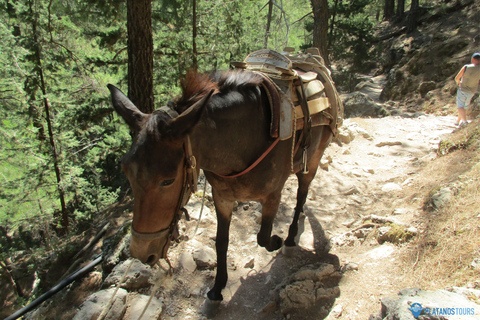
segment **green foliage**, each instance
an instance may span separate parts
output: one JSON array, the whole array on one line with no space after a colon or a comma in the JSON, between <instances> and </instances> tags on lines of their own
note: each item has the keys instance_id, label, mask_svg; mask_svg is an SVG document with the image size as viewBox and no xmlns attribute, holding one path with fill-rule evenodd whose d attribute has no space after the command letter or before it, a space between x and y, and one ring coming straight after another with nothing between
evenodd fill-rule
<instances>
[{"instance_id":1,"label":"green foliage","mask_svg":"<svg viewBox=\"0 0 480 320\"><path fill-rule=\"evenodd\" d=\"M118 161L125 149L130 138L128 131L112 113L105 85L110 82L116 83L125 76L125 65L108 63L115 60L116 51L125 45L120 37L112 42L112 37L120 33L122 23L112 23L99 9L101 4L88 6L83 2L74 7L72 3L32 1L19 1L12 4L8 2L0 8L2 19L0 26L1 43L0 94L2 120L0 129L1 169L0 223L12 230L19 228L28 228L45 230L58 224L56 217L60 209L58 188L64 190L68 211L72 221L88 220L117 199L119 191L125 182L119 170ZM58 186L54 168L55 160L46 119L45 97L49 103L52 136L55 143L61 180ZM92 15L105 24L107 32L102 35L94 34L91 22ZM119 14L112 11L113 19Z\"/></svg>"},{"instance_id":2,"label":"green foliage","mask_svg":"<svg viewBox=\"0 0 480 320\"><path fill-rule=\"evenodd\" d=\"M363 62L371 58L372 50L371 52L373 36L372 31L375 21L374 17L368 14L368 9L372 4L374 0L336 0L335 4L331 4L332 13L335 17L333 23L333 27L329 31L329 41L333 56L338 60L345 60L351 63L353 70L362 71Z\"/></svg>"},{"instance_id":3,"label":"green foliage","mask_svg":"<svg viewBox=\"0 0 480 320\"><path fill-rule=\"evenodd\" d=\"M88 227L96 215L113 202L129 187L119 168L119 160L127 149L131 138L127 126L113 113L106 84L114 83L127 93L127 51L126 2L118 0L44 1L32 0L8 1L0 2L0 116L0 224L7 226L6 233L17 230L26 230L51 232L59 223L60 204L59 191L63 191L71 223L78 228ZM269 1L249 1L197 0L197 33L196 37L198 68L203 71L229 68L230 61L241 61L251 52L262 48L264 44ZM152 2L152 25L154 44L154 81L156 106L162 105L179 93L178 81L193 64L192 1L162 0ZM330 40L333 56L360 65L370 51L368 44L373 22L372 16L376 5L370 0L334 0L329 4L333 21ZM289 1L275 1L267 47L280 51L287 45L295 48L306 47L312 42L311 6L309 0ZM55 173L55 165L59 169L60 184ZM51 113L48 120L46 105Z\"/></svg>"}]
</instances>

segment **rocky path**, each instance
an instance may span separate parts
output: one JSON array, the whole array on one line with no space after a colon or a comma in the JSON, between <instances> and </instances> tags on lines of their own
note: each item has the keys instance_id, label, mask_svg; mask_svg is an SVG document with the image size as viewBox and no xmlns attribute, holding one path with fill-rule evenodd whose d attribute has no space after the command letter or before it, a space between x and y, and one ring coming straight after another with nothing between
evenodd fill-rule
<instances>
[{"instance_id":1,"label":"rocky path","mask_svg":"<svg viewBox=\"0 0 480 320\"><path fill-rule=\"evenodd\" d=\"M315 179L312 183L304 213L300 220L299 245L290 257L280 252L268 252L256 244L256 234L259 228L261 206L255 202L239 203L233 215L228 256L229 280L223 292L224 298L215 319L368 319L370 314L379 312L381 298L397 293L402 288L416 286L405 272L399 257L404 254L402 244L417 233L418 216L425 200L415 196L417 189L421 187L415 177L423 165L436 157L436 151L442 136L454 131L454 117L438 117L416 113L415 117L355 118L345 120L338 139L327 149ZM201 313L206 293L213 284L215 272L215 238L216 221L212 203L207 201L198 230L194 235L201 208L201 192L189 202L188 208L193 221L180 223L184 241L171 248L169 255L174 268L174 276L167 276L161 268L152 271L142 265L130 272L136 288L125 288L125 303L119 305L119 313L134 314L132 301L137 301L137 307L145 304L152 289L155 276L160 277L160 286L153 300L152 320L161 313L163 319L204 319ZM274 226L274 233L286 238L296 202L296 177L292 176L285 185L280 208ZM384 77L365 80L357 89L378 104ZM393 222L402 230L401 237L394 237L384 221ZM120 276L114 272L105 282L113 286ZM207 200L211 200L211 193L207 188ZM91 319L81 316L80 312L75 319ZM90 304L88 316L94 311ZM124 267L118 267L120 273L124 272ZM94 301L103 300L95 295ZM111 295L107 291L105 300Z\"/></svg>"},{"instance_id":2,"label":"rocky path","mask_svg":"<svg viewBox=\"0 0 480 320\"><path fill-rule=\"evenodd\" d=\"M312 183L304 214L300 220L299 245L290 257L278 252L268 252L256 244L256 234L259 230L260 206L254 202L238 204L233 216L228 257L229 267L229 279L216 319L368 319L369 315L380 310L380 298L397 293L402 288L416 286L404 271L400 257L404 253L402 243L408 238L388 238L388 230L384 230L384 240L380 241L383 219L394 222L403 228L406 235L415 236L417 229L417 218L425 199L415 197L416 190L421 187L416 180L417 174L424 164L436 157L436 150L442 135L452 133L454 117L439 117L422 115L415 118L390 117L371 119L358 118L345 120L338 143L333 143L327 150L316 177ZM163 319L204 319L201 313L206 293L213 284L215 263L214 242L216 223L211 203L207 202L197 233L193 234L198 220L201 203L200 193L188 205L193 221L181 223L181 231L184 240L170 249L169 255L174 268L174 276L167 276L162 268L153 271L140 265L132 269L121 294L125 303L118 303L118 315L124 313L130 317L140 306L145 305L156 277L160 277L160 286L152 302L151 320L161 313ZM274 226L274 233L286 237L296 200L296 179L293 175L284 188L282 202ZM104 282L104 288L115 285L125 269L125 263ZM75 319L89 319L95 308L87 304L85 318L80 311ZM105 297L94 296L92 301L105 301L111 296L111 291L105 291ZM207 200L211 195L207 189Z\"/></svg>"}]
</instances>

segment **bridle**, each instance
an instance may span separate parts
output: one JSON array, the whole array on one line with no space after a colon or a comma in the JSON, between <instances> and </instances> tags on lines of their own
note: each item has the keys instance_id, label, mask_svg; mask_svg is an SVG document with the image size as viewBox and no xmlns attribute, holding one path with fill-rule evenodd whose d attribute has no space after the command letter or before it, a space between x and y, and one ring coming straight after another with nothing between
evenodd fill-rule
<instances>
[{"instance_id":1,"label":"bridle","mask_svg":"<svg viewBox=\"0 0 480 320\"><path fill-rule=\"evenodd\" d=\"M192 152L191 140L188 134L184 141L184 151L185 155L184 160L184 179L181 192L177 203L173 220L168 227L153 233L145 233L136 231L132 225L131 232L133 237L139 240L148 241L164 238L167 240L164 245L161 251L162 257L166 257L166 249L168 246L170 241L175 241L178 237L178 222L184 212L188 221L190 219L187 211L184 207L187 203L192 193L197 192L197 186L198 174L196 160ZM179 114L175 110L171 104L157 109L167 115L172 119L176 118Z\"/></svg>"}]
</instances>

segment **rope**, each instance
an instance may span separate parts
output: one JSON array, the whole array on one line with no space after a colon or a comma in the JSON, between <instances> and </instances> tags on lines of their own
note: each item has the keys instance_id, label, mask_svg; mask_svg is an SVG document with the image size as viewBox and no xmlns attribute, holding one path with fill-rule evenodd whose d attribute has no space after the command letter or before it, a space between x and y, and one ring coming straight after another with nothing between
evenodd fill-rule
<instances>
[{"instance_id":1,"label":"rope","mask_svg":"<svg viewBox=\"0 0 480 320\"><path fill-rule=\"evenodd\" d=\"M297 124L295 110L295 105L294 107L292 102L293 115L294 113L293 120L293 128L292 139L291 158L291 173L294 173L294 162L295 148L295 144Z\"/></svg>"},{"instance_id":2,"label":"rope","mask_svg":"<svg viewBox=\"0 0 480 320\"><path fill-rule=\"evenodd\" d=\"M160 286L161 280L165 277L159 276L158 276L148 301L147 302L142 312L138 318L137 320L140 320L143 316L148 308L151 302L157 291ZM166 261L168 262L170 268L171 269L167 270L168 274L173 274L172 271L172 267L167 257ZM160 262L157 262L157 265L163 269L165 270L160 264ZM160 270L158 270L157 273L160 272Z\"/></svg>"},{"instance_id":3,"label":"rope","mask_svg":"<svg viewBox=\"0 0 480 320\"><path fill-rule=\"evenodd\" d=\"M201 219L204 207L205 201L206 190L208 181L207 180L205 176L205 178L204 188L203 192L201 208L199 216L194 232L192 236L192 240L194 236L195 236L199 226Z\"/></svg>"},{"instance_id":4,"label":"rope","mask_svg":"<svg viewBox=\"0 0 480 320\"><path fill-rule=\"evenodd\" d=\"M115 296L118 291L118 290L123 283L132 265L133 265L134 259L132 259L121 279L117 285L107 305L97 319L98 320L103 320L111 307L113 303L114 299Z\"/></svg>"}]
</instances>

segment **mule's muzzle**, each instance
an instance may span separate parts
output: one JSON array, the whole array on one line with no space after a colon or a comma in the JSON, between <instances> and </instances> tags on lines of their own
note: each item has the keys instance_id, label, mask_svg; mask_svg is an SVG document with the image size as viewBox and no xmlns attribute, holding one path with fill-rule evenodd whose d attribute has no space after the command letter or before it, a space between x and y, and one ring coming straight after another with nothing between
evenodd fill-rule
<instances>
[{"instance_id":1,"label":"mule's muzzle","mask_svg":"<svg viewBox=\"0 0 480 320\"><path fill-rule=\"evenodd\" d=\"M164 230L154 233L141 233L136 231L132 228L132 233L130 247L131 256L138 259L142 262L148 264L152 266L157 263L159 259L163 258L167 258L167 254L169 246L171 241L170 237L171 237L169 229Z\"/></svg>"}]
</instances>

